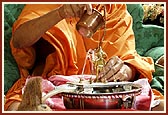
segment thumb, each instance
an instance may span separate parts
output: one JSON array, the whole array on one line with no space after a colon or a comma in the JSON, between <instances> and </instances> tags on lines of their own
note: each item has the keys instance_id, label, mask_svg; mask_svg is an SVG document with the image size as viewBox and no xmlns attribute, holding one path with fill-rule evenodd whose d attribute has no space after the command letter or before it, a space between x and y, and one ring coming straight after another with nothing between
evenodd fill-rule
<instances>
[{"instance_id":1,"label":"thumb","mask_svg":"<svg viewBox=\"0 0 168 115\"><path fill-rule=\"evenodd\" d=\"M92 13L92 5L91 4L87 4L86 6L87 14L91 15Z\"/></svg>"}]
</instances>

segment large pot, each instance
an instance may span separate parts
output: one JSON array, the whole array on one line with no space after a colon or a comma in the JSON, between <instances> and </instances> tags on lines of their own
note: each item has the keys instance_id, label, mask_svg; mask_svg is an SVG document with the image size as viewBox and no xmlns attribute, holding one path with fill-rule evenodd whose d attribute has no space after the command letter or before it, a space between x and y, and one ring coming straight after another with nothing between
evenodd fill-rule
<instances>
[{"instance_id":1,"label":"large pot","mask_svg":"<svg viewBox=\"0 0 168 115\"><path fill-rule=\"evenodd\" d=\"M44 97L43 96L43 100L44 102L47 98L59 93L63 98L64 104L67 109L119 109L123 108L125 109L132 108L134 104L134 101L135 97L141 93L141 87L139 84L135 84L131 82L110 82L106 83L94 83L90 84L72 83L68 83L64 85L58 87L53 91L49 93Z\"/></svg>"}]
</instances>

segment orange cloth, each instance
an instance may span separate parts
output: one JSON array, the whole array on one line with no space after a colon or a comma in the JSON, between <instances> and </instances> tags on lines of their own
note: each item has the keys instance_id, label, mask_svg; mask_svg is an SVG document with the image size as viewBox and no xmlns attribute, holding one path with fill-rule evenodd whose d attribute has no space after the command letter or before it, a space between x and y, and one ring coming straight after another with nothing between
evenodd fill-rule
<instances>
[{"instance_id":1,"label":"orange cloth","mask_svg":"<svg viewBox=\"0 0 168 115\"><path fill-rule=\"evenodd\" d=\"M88 39L83 39L81 35L76 30L75 26L78 20L77 18L72 18L70 19L65 19L61 21L45 33L42 37L50 43L56 50L56 51L49 55L46 60L45 69L43 72L43 75L50 76L56 74L66 75L81 74L87 50L97 48L99 41L100 37L98 37L103 35L103 28L95 33L92 38ZM138 55L135 49L135 41L134 34L132 28L132 18L128 12L127 13L127 8L125 4L110 4L105 8L107 8L106 19L107 19L106 24L107 29L106 30L106 35L102 45L102 49L107 53L108 57L107 59L115 55L119 56L122 60L134 66L141 75L141 77L146 77L149 79L149 83L152 79L152 72L154 72L154 66L152 58L148 57L142 57ZM12 44L11 45L12 53L18 65L20 71L21 79L17 82L14 85L8 92L6 97L5 111L11 103L15 100L21 101L21 90L26 78L29 74L28 69L32 68L35 60L35 50L31 47L26 48L22 49L18 49L14 48ZM30 20L38 17L45 14L50 11L60 6L59 5L51 4L48 5L44 4L39 5L35 4L30 5L26 5L24 9L18 19L14 24L13 28L13 32L22 24ZM86 67L85 74L90 74L90 66L87 62ZM102 9L102 4L95 8ZM95 5L92 6L95 7Z\"/></svg>"}]
</instances>

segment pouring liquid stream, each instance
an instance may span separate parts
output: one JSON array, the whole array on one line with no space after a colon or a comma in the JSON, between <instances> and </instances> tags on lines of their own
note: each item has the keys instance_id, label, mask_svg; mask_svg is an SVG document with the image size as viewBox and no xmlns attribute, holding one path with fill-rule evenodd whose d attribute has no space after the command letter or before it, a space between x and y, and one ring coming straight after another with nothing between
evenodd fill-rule
<instances>
[{"instance_id":1,"label":"pouring liquid stream","mask_svg":"<svg viewBox=\"0 0 168 115\"><path fill-rule=\"evenodd\" d=\"M83 67L82 72L82 78L84 78L84 73L86 66L87 60L91 61L90 62L91 74L92 75L96 74L96 80L98 77L99 73L102 69L105 64L106 53L103 51L101 46L102 46L103 41L106 34L106 6L102 7L104 8L104 30L102 38L100 35L100 30L99 33L99 37L100 39L98 44L98 48L93 50L91 49L90 48L86 54L86 58L85 58ZM92 76L91 75L90 82L91 83ZM98 80L94 81L97 82L97 81Z\"/></svg>"}]
</instances>

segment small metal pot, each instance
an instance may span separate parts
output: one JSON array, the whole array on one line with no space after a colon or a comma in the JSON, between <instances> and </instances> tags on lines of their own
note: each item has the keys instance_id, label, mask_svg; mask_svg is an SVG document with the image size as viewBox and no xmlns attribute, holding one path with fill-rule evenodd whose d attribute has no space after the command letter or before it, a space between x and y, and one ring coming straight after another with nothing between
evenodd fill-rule
<instances>
[{"instance_id":1,"label":"small metal pot","mask_svg":"<svg viewBox=\"0 0 168 115\"><path fill-rule=\"evenodd\" d=\"M102 16L100 12L94 9L93 10L91 15L87 14L87 13L86 11L82 17L81 17L79 21L76 25L76 28L81 35L86 38L90 38L101 26L105 24L105 20L103 16Z\"/></svg>"}]
</instances>

